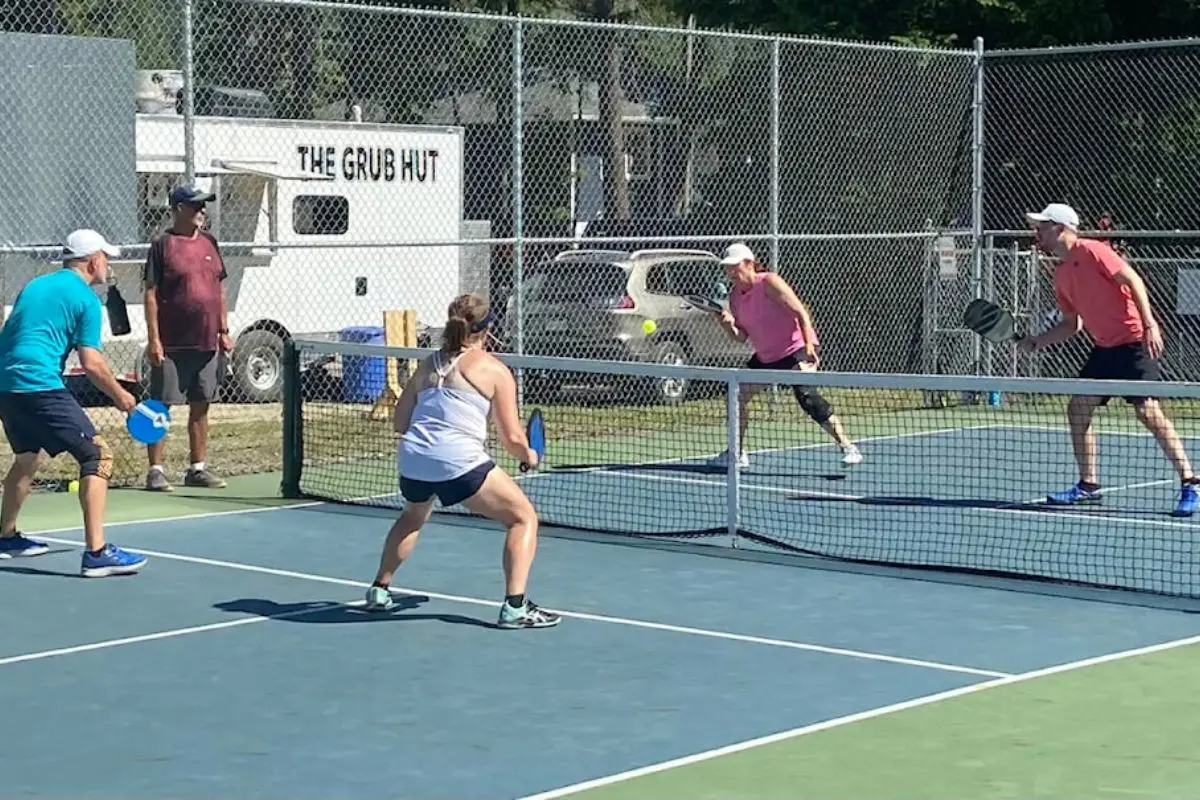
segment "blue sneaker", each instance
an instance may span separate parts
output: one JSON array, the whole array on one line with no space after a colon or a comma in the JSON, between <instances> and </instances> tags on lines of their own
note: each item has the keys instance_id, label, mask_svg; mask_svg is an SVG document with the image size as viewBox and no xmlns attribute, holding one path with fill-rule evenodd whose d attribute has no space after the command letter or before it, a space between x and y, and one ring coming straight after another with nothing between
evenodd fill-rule
<instances>
[{"instance_id":1,"label":"blue sneaker","mask_svg":"<svg viewBox=\"0 0 1200 800\"><path fill-rule=\"evenodd\" d=\"M1176 506L1173 512L1173 516L1180 517L1188 517L1192 516L1200 505L1200 492L1195 484L1183 484L1181 488L1180 496Z\"/></svg>"},{"instance_id":2,"label":"blue sneaker","mask_svg":"<svg viewBox=\"0 0 1200 800\"><path fill-rule=\"evenodd\" d=\"M28 539L22 534L18 532L14 536L0 537L0 559L7 559L38 556L49 552L50 548L45 544Z\"/></svg>"},{"instance_id":3,"label":"blue sneaker","mask_svg":"<svg viewBox=\"0 0 1200 800\"><path fill-rule=\"evenodd\" d=\"M85 551L82 557L81 573L83 577L104 577L133 574L139 571L145 565L147 558L142 555L127 552L111 544L107 544L97 555Z\"/></svg>"},{"instance_id":4,"label":"blue sneaker","mask_svg":"<svg viewBox=\"0 0 1200 800\"><path fill-rule=\"evenodd\" d=\"M1053 505L1064 505L1097 504L1101 502L1102 498L1101 492L1097 489L1089 489L1077 484L1068 489L1048 495L1047 502Z\"/></svg>"}]
</instances>

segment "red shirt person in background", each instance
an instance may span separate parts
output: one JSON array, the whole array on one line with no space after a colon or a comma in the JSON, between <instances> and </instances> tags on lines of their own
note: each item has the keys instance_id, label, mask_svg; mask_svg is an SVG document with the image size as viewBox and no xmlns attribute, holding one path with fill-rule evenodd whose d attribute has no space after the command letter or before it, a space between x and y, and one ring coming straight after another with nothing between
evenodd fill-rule
<instances>
[{"instance_id":1,"label":"red shirt person in background","mask_svg":"<svg viewBox=\"0 0 1200 800\"><path fill-rule=\"evenodd\" d=\"M1048 332L1021 341L1023 350L1036 350L1065 341L1085 328L1095 343L1079 378L1094 380L1154 381L1160 379L1160 360L1164 347L1162 334L1152 311L1146 287L1140 276L1107 243L1079 238L1077 213L1065 204L1050 204L1040 213L1027 213L1028 220L1034 224L1038 249L1061 260L1054 274L1054 291L1064 319ZM1068 420L1081 480L1071 488L1048 496L1051 504L1100 503L1102 495L1098 479L1096 439L1091 423L1096 409L1109 401L1108 397L1072 396L1068 406ZM1139 420L1155 437L1182 479L1180 496L1174 512L1176 516L1192 516L1200 502L1197 481L1179 436L1156 398L1126 396L1126 401L1134 406Z\"/></svg>"},{"instance_id":2,"label":"red shirt person in background","mask_svg":"<svg viewBox=\"0 0 1200 800\"><path fill-rule=\"evenodd\" d=\"M152 242L144 270L144 299L148 336L148 353L151 365L150 396L169 405L189 405L188 432L191 462L183 480L188 487L224 488L226 482L210 471L206 462L209 405L216 397L224 370L224 356L233 349L228 326L227 301L223 284L227 274L216 240L203 228L205 205L216 196L184 185L171 192L172 226ZM165 439L147 448L150 466L145 488L152 491L170 491L172 487L165 473Z\"/></svg>"}]
</instances>

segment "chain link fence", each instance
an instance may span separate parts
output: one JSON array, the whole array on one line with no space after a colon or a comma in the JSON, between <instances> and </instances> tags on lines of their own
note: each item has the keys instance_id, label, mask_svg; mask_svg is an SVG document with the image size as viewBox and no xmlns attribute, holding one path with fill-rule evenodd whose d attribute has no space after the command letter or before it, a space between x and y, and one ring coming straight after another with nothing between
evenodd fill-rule
<instances>
[{"instance_id":1,"label":"chain link fence","mask_svg":"<svg viewBox=\"0 0 1200 800\"><path fill-rule=\"evenodd\" d=\"M133 333L106 339L105 350L121 378L138 388L148 379L140 276L148 243L170 223L169 190L188 180L216 192L207 220L228 262L230 318L237 342L221 402L214 408L209 463L226 476L277 470L282 342L293 336L408 346L436 343L449 299L466 290L488 295L499 316L497 346L513 353L731 366L744 362L748 351L680 302L685 294L718 294L724 281L718 254L739 239L792 283L815 315L827 369L851 371L1069 375L1084 351L1081 342L1035 359L983 344L960 329L961 309L976 295L1010 304L1022 324L1042 325L1053 310L1048 268L1030 250L1021 214L1052 199L1071 201L1088 221L1156 232L1186 226L1195 175L1194 45L1045 52L928 49L552 19L537 20L320 0L16 0L0 8L0 132L28 146L0 164L0 287L7 309L29 278L55 268L56 243L73 227L95 227L126 249L113 274L130 307ZM1193 241L1184 233L1127 241L1167 326L1170 376L1197 376ZM147 460L122 432L122 420L81 376L71 382L117 450L117 484L140 484ZM346 404L370 404L387 391L387 369L322 364L323 391ZM181 424L169 438L170 471L184 469L188 444ZM654 387L652 403L686 403L691 390L664 382ZM522 384L535 395L564 387L531 374ZM71 477L72 464L52 464L49 474ZM1085 86L1108 86L1100 107ZM1072 108L1087 124L1063 123Z\"/></svg>"}]
</instances>

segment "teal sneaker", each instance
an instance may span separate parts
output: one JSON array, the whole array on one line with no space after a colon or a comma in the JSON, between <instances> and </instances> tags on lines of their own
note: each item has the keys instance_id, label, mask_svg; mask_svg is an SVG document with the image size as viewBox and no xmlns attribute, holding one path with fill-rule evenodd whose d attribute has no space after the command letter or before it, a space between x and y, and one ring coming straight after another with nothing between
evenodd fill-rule
<instances>
[{"instance_id":1,"label":"teal sneaker","mask_svg":"<svg viewBox=\"0 0 1200 800\"><path fill-rule=\"evenodd\" d=\"M377 586L371 586L366 592L364 608L369 611L384 611L389 610L394 606L394 602L390 593L387 589Z\"/></svg>"},{"instance_id":2,"label":"teal sneaker","mask_svg":"<svg viewBox=\"0 0 1200 800\"><path fill-rule=\"evenodd\" d=\"M510 606L508 602L502 602L498 623L498 627L505 629L532 628L543 628L557 626L560 621L560 615L540 608L526 598L523 606L519 607Z\"/></svg>"}]
</instances>

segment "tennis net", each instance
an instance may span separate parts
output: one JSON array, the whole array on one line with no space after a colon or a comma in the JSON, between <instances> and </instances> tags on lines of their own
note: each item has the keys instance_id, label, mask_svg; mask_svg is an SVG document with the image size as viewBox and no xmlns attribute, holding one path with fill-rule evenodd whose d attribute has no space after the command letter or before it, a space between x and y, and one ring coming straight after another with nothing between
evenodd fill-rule
<instances>
[{"instance_id":1,"label":"tennis net","mask_svg":"<svg viewBox=\"0 0 1200 800\"><path fill-rule=\"evenodd\" d=\"M953 376L770 372L502 355L521 377L525 418L535 406L545 413L548 443L545 469L526 474L493 442L495 461L521 482L545 525L637 537L687 538L724 547L757 548L859 562L987 573L1192 598L1200 597L1200 517L1175 516L1181 480L1163 450L1122 397L1156 396L1190 457L1200 463L1200 385ZM426 350L297 340L288 345L284 423L285 495L399 508L396 445L388 404L376 400L389 384L396 390ZM1114 398L1094 416L1100 502L1061 506L1048 503L1048 495L1071 488L1079 477L1066 420L1070 399L1091 394ZM863 458L859 464L802 410L792 393L797 387L820 393ZM736 398L744 386L771 385L748 405L744 457L724 458L742 417ZM444 513L468 514L458 506Z\"/></svg>"}]
</instances>

